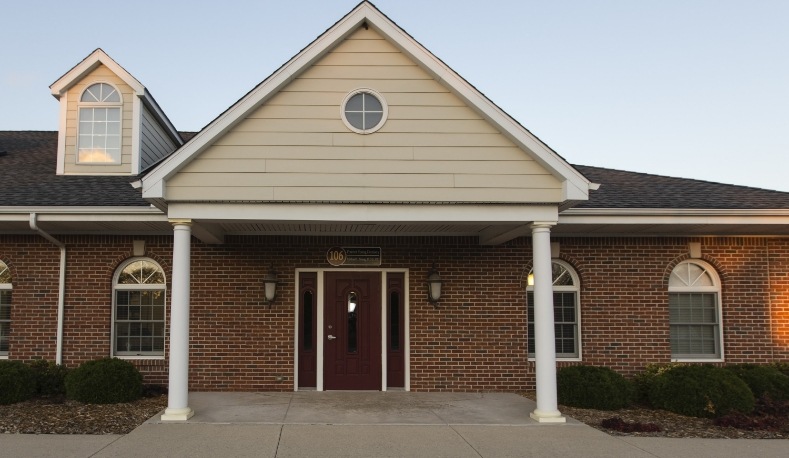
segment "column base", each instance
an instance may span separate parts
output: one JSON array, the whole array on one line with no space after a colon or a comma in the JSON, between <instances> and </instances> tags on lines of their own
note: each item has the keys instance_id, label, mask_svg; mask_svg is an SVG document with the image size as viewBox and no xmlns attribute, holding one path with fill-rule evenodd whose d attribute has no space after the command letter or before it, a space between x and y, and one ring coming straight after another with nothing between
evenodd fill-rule
<instances>
[{"instance_id":1,"label":"column base","mask_svg":"<svg viewBox=\"0 0 789 458\"><path fill-rule=\"evenodd\" d=\"M562 416L559 411L552 411L546 412L535 409L534 411L530 413L530 417L534 420L540 423L566 423L566 418Z\"/></svg>"},{"instance_id":2,"label":"column base","mask_svg":"<svg viewBox=\"0 0 789 458\"><path fill-rule=\"evenodd\" d=\"M188 407L184 408L167 408L161 416L161 421L186 421L194 415L194 412L191 408Z\"/></svg>"}]
</instances>

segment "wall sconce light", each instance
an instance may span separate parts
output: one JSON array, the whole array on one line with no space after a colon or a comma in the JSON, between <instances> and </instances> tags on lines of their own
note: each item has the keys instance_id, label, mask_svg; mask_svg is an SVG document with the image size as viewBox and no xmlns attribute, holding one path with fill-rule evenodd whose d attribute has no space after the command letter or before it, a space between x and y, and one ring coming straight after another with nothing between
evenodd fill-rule
<instances>
[{"instance_id":1,"label":"wall sconce light","mask_svg":"<svg viewBox=\"0 0 789 458\"><path fill-rule=\"evenodd\" d=\"M278 282L277 273L274 269L272 264L269 268L267 275L263 278L264 288L264 303L268 304L271 309L272 304L276 297L276 289Z\"/></svg>"},{"instance_id":2,"label":"wall sconce light","mask_svg":"<svg viewBox=\"0 0 789 458\"><path fill-rule=\"evenodd\" d=\"M435 267L434 263L431 269L428 274L427 282L428 294L428 301L437 307L437 303L440 299L442 291L442 286L443 282L438 272Z\"/></svg>"}]
</instances>

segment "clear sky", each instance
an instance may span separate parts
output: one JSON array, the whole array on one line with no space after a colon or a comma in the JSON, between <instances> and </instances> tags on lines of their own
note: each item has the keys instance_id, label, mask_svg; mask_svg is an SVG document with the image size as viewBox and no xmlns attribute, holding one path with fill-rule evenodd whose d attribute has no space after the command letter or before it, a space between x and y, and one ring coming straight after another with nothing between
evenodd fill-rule
<instances>
[{"instance_id":1,"label":"clear sky","mask_svg":"<svg viewBox=\"0 0 789 458\"><path fill-rule=\"evenodd\" d=\"M377 0L374 5L572 164L581 164L789 191L789 0ZM96 48L101 47L148 88L179 130L199 130L357 5L357 0L122 0L4 0L0 52L0 130L57 130L58 105L47 87Z\"/></svg>"}]
</instances>

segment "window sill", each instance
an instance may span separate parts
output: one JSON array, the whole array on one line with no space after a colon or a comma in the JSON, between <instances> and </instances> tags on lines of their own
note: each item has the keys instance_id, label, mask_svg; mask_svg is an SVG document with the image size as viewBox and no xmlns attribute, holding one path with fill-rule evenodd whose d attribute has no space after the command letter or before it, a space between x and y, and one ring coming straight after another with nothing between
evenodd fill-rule
<instances>
[{"instance_id":1,"label":"window sill","mask_svg":"<svg viewBox=\"0 0 789 458\"><path fill-rule=\"evenodd\" d=\"M6 360L8 359L8 355L0 355L0 360Z\"/></svg>"},{"instance_id":2,"label":"window sill","mask_svg":"<svg viewBox=\"0 0 789 458\"><path fill-rule=\"evenodd\" d=\"M556 357L556 361L559 362L580 362L584 360L580 357ZM528 361L530 362L534 362L537 360L533 357L528 357Z\"/></svg>"},{"instance_id":3,"label":"window sill","mask_svg":"<svg viewBox=\"0 0 789 458\"><path fill-rule=\"evenodd\" d=\"M671 358L671 363L706 363L725 362L724 358Z\"/></svg>"},{"instance_id":4,"label":"window sill","mask_svg":"<svg viewBox=\"0 0 789 458\"><path fill-rule=\"evenodd\" d=\"M163 360L165 359L164 355L114 355L113 357L124 360Z\"/></svg>"}]
</instances>

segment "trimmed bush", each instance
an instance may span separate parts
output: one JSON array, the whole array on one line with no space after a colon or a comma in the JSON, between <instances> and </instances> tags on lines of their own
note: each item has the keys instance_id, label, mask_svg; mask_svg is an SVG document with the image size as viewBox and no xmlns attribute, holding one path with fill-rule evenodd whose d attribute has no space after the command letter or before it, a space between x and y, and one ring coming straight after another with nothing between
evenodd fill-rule
<instances>
[{"instance_id":1,"label":"trimmed bush","mask_svg":"<svg viewBox=\"0 0 789 458\"><path fill-rule=\"evenodd\" d=\"M0 360L0 404L11 404L23 401L31 398L35 393L35 387L33 374L29 366L19 361L4 360Z\"/></svg>"},{"instance_id":2,"label":"trimmed bush","mask_svg":"<svg viewBox=\"0 0 789 458\"><path fill-rule=\"evenodd\" d=\"M769 364L769 367L774 367L785 375L789 376L789 362L777 362Z\"/></svg>"},{"instance_id":3,"label":"trimmed bush","mask_svg":"<svg viewBox=\"0 0 789 458\"><path fill-rule=\"evenodd\" d=\"M693 417L717 417L729 414L733 412L750 413L754 409L755 399L748 385L730 371L710 365L687 365L674 368L654 377L649 392L649 400L654 407Z\"/></svg>"},{"instance_id":4,"label":"trimmed bush","mask_svg":"<svg viewBox=\"0 0 789 458\"><path fill-rule=\"evenodd\" d=\"M78 400L85 403L106 404L129 402L140 398L142 393L142 376L133 364L127 361L114 358L105 358L86 362L68 373L65 380L66 390L66 396L70 399Z\"/></svg>"},{"instance_id":5,"label":"trimmed bush","mask_svg":"<svg viewBox=\"0 0 789 458\"><path fill-rule=\"evenodd\" d=\"M655 364L649 364L645 367L644 371L635 376L633 380L636 390L636 401L642 404L650 405L649 397L649 393L652 383L656 377L674 368L685 365L682 363L657 363Z\"/></svg>"},{"instance_id":6,"label":"trimmed bush","mask_svg":"<svg viewBox=\"0 0 789 458\"><path fill-rule=\"evenodd\" d=\"M739 364L735 365L730 365L725 368L736 375L748 385L755 397L760 398L766 396L773 400L780 401L789 400L789 378L775 367L750 364Z\"/></svg>"},{"instance_id":7,"label":"trimmed bush","mask_svg":"<svg viewBox=\"0 0 789 458\"><path fill-rule=\"evenodd\" d=\"M36 396L61 396L65 394L65 380L68 370L66 366L57 364L51 361L39 359L27 362L33 374Z\"/></svg>"},{"instance_id":8,"label":"trimmed bush","mask_svg":"<svg viewBox=\"0 0 789 458\"><path fill-rule=\"evenodd\" d=\"M557 372L558 403L569 406L602 410L616 410L630 405L635 391L632 383L619 374L609 368L581 365L561 368Z\"/></svg>"}]
</instances>

